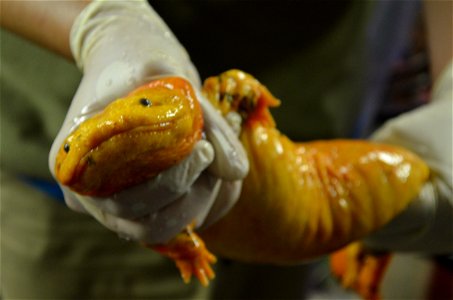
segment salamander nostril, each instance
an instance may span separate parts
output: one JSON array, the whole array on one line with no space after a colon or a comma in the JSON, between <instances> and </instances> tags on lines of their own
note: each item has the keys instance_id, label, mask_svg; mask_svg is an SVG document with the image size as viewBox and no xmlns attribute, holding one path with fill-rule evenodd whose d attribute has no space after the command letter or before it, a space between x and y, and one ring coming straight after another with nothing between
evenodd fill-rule
<instances>
[{"instance_id":1,"label":"salamander nostril","mask_svg":"<svg viewBox=\"0 0 453 300\"><path fill-rule=\"evenodd\" d=\"M152 105L152 104L151 100L150 100L146 98L141 98L139 101L142 106L148 107Z\"/></svg>"},{"instance_id":2,"label":"salamander nostril","mask_svg":"<svg viewBox=\"0 0 453 300\"><path fill-rule=\"evenodd\" d=\"M68 153L70 149L70 145L67 143L65 143L64 146L64 150L67 154Z\"/></svg>"}]
</instances>

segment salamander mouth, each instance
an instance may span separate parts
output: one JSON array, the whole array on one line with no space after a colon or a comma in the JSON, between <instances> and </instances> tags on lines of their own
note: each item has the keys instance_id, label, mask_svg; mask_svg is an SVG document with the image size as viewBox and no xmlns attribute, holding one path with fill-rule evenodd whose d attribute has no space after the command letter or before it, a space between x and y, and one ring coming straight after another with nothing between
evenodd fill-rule
<instances>
[{"instance_id":1,"label":"salamander mouth","mask_svg":"<svg viewBox=\"0 0 453 300\"><path fill-rule=\"evenodd\" d=\"M87 166L95 166L99 161L100 157L105 156L102 160L111 159L112 155L118 159L121 152L125 155L129 153L139 155L138 151L144 152L148 152L166 147L166 144L171 145L174 141L184 137L184 133L178 133L174 129L179 127L179 122L184 121L185 115L175 115L170 120L151 122L131 128L123 128L123 130L112 130L112 134L104 135L99 141L97 136L99 127L96 127L92 132L88 132L76 134L67 140L63 146L66 157L57 165L58 169L65 169L64 173L66 173L64 181L68 183L76 181L82 174ZM109 122L114 123L114 121L106 121L104 126L109 126ZM119 161L112 161L113 164Z\"/></svg>"},{"instance_id":2,"label":"salamander mouth","mask_svg":"<svg viewBox=\"0 0 453 300\"><path fill-rule=\"evenodd\" d=\"M91 194L101 196L105 196L122 189L142 182L154 176L173 165L177 163L191 151L193 142L201 133L197 134L190 132L179 132L175 134L171 126L166 126L142 126L114 135L107 139L85 154L74 167L72 176L71 183L80 187L82 194Z\"/></svg>"},{"instance_id":3,"label":"salamander mouth","mask_svg":"<svg viewBox=\"0 0 453 300\"><path fill-rule=\"evenodd\" d=\"M120 143L121 140L131 142L130 147L134 147L145 144L153 148L151 143L146 143L146 136L148 137L161 135L162 136L168 135L169 137L171 133L174 133L174 129L178 121L182 119L182 117L179 117L170 121L155 123L137 126L133 128L118 132L107 137L101 141L93 145L82 157L85 158L95 151L98 151L104 148L109 147L113 147L117 148L125 142ZM145 142L141 144L136 143L138 139L145 140ZM157 148L160 143L156 143ZM113 145L117 145L116 147Z\"/></svg>"}]
</instances>

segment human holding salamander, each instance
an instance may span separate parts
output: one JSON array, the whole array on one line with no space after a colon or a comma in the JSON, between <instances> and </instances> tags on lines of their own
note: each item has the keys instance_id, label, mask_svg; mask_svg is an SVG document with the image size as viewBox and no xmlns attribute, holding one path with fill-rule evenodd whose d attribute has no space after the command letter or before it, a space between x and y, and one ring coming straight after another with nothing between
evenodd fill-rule
<instances>
[{"instance_id":1,"label":"human holding salamander","mask_svg":"<svg viewBox=\"0 0 453 300\"><path fill-rule=\"evenodd\" d=\"M61 129L55 141L49 159L51 172L55 171L55 158L64 140L86 120L102 110L113 100L123 97L135 88L152 80L168 76L178 76L186 79L194 89L203 111L204 127L206 138L197 142L187 158L183 160L175 167L163 172L148 182L108 196L81 195L64 188L66 204L77 211L94 213L97 219L109 228L129 238L151 243L157 243L166 241L196 219L196 226L202 225L211 207L222 207L216 218L222 216L238 199L242 179L248 172L248 163L243 149L229 125L236 126L234 113L227 118L232 124L227 124L199 92L200 84L197 73L184 50L164 23L144 1L123 2L95 1L89 4L77 6L72 18L64 19L71 25L51 27L69 31L72 25L71 45L72 55L66 39L50 38L34 39L68 57L73 56L84 75ZM435 130L450 119L444 115L452 101L447 99L432 108L435 117L425 118L418 115L414 119L423 119L434 127L434 131L448 134L429 143L440 151L433 155L431 150L422 149L421 154L411 142L406 143L413 126L398 122L398 138L384 130L380 133L381 141L400 143L417 152L422 158L429 157L434 160L428 162L435 172L433 189L425 188L420 201L416 202L402 217L397 231L388 226L388 232L406 232L407 224L412 229L414 219L418 220L415 231L426 226L425 220L435 218L440 221L433 228L443 227L451 210L451 171L447 171L451 163L447 155L452 148L439 142L449 140L448 131ZM385 230L383 239L378 235L367 240L373 247L392 250L398 244L385 237ZM437 240L436 251L448 251L448 231L436 231L446 236ZM419 238L416 244L404 244L401 249L423 250L424 238ZM11 28L15 26L13 22L2 16L2 25ZM442 212L433 210L433 206L441 202ZM446 89L445 79L438 85L441 91ZM417 133L428 127L423 121L423 126ZM426 230L426 235L433 237L430 230ZM445 92L440 93L436 96L445 97ZM21 14L26 15L26 9L22 8ZM444 78L448 78L452 73L445 73ZM395 240L404 241L395 236ZM390 240L390 245L383 245Z\"/></svg>"},{"instance_id":2,"label":"human holding salamander","mask_svg":"<svg viewBox=\"0 0 453 300\"><path fill-rule=\"evenodd\" d=\"M186 78L197 92L200 86L199 77L186 52L180 45L167 26L145 1L94 1L87 6L77 18L71 32L71 53L64 53L74 58L77 64L84 71L84 76L70 107L66 118L52 148L49 159L50 169L54 172L55 157L62 141L82 122L104 108L110 101L122 97L135 88L155 78L172 75ZM197 219L200 226L214 201L224 202L225 207L231 206L237 199L241 184L241 179L247 174L248 164L243 148L225 120L196 92L204 113L204 131L207 139L200 140L194 147L190 157L177 166L141 185L106 198L85 197L84 201L89 202L104 211L102 222L111 229L136 240L151 242L163 242L180 231L189 223ZM63 187L66 204L76 210L85 211L76 194ZM168 211L185 217L173 218L170 223L165 213L151 219L154 214L164 208ZM177 207L182 207L179 213ZM222 184L222 179L227 181Z\"/></svg>"}]
</instances>

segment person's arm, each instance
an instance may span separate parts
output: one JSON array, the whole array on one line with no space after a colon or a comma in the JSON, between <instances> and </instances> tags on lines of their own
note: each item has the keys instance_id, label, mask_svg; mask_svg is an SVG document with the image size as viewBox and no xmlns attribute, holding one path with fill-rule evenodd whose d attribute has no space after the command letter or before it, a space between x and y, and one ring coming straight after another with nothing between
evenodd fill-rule
<instances>
[{"instance_id":1,"label":"person's arm","mask_svg":"<svg viewBox=\"0 0 453 300\"><path fill-rule=\"evenodd\" d=\"M417 251L429 254L438 254L451 253L453 249L453 229L450 222L453 218L452 153L452 135L453 126L451 117L453 101L452 75L453 71L452 18L452 1L425 1L425 11L427 36L430 53L431 74L434 82L430 103L390 120L371 136L374 140L385 143L400 145L414 152L426 161L431 170L430 180L425 184L418 198L413 201L406 210L383 228L379 230L365 240L366 247L377 250L408 251Z\"/></svg>"},{"instance_id":2,"label":"person's arm","mask_svg":"<svg viewBox=\"0 0 453 300\"><path fill-rule=\"evenodd\" d=\"M442 71L453 58L453 2L449 1L442 1L426 0L424 3L424 9L428 42L430 58L431 74L434 82L438 78Z\"/></svg>"},{"instance_id":3,"label":"person's arm","mask_svg":"<svg viewBox=\"0 0 453 300\"><path fill-rule=\"evenodd\" d=\"M89 0L72 0L70 1L2 1L0 11L1 15L0 20L0 25L6 29L15 33L21 36L65 57L72 60L72 56L69 44L69 38L72 25L75 19L83 9L89 2Z\"/></svg>"}]
</instances>

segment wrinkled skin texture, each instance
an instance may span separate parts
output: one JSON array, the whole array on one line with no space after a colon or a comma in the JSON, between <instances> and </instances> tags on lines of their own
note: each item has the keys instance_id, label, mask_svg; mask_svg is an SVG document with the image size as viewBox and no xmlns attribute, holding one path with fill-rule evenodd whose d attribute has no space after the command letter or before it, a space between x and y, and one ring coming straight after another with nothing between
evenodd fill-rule
<instances>
[{"instance_id":1,"label":"wrinkled skin texture","mask_svg":"<svg viewBox=\"0 0 453 300\"><path fill-rule=\"evenodd\" d=\"M331 257L332 273L338 277L344 287L353 289L365 299L380 299L379 287L391 257L388 253L375 254L367 250L359 242L351 243L364 237L386 224L407 207L416 196L429 175L428 166L419 158L403 148L361 141L339 140L294 143L278 131L268 108L280 104L269 91L250 75L237 70L232 70L206 80L204 86L205 95L224 116L231 110L238 112L243 119L241 141L249 155L250 171L244 182L240 199L227 216L201 234L209 249L220 256L247 262L282 264L298 262L336 251Z\"/></svg>"},{"instance_id":2,"label":"wrinkled skin texture","mask_svg":"<svg viewBox=\"0 0 453 300\"><path fill-rule=\"evenodd\" d=\"M239 71L233 70L206 80L204 87L207 96L219 108L227 106L241 110L240 114L245 117L240 138L249 156L250 170L243 184L243 188L239 201L227 215L217 223L201 233L209 249L220 256L248 262L283 264L292 263L329 253L367 235L381 227L406 208L428 177L429 171L424 162L412 153L401 148L363 141L343 140L318 141L303 143L295 143L279 132L267 108L279 102L251 76ZM245 101L250 104L236 104Z\"/></svg>"},{"instance_id":3,"label":"wrinkled skin texture","mask_svg":"<svg viewBox=\"0 0 453 300\"><path fill-rule=\"evenodd\" d=\"M243 188L239 201L225 217L200 233L208 248L217 255L235 260L258 263L287 264L295 263L330 253L377 230L405 209L429 176L428 167L416 156L401 148L362 141L338 140L295 143L279 132L268 108L280 104L269 91L255 79L246 73L236 70L232 70L206 80L203 89L204 94L219 112L225 116L233 111L239 114L242 120L240 139L248 154L250 170L243 183ZM70 152L66 154L64 143L57 159L57 174L60 181L78 192L96 195L115 192L133 184L138 184L177 162L190 152L191 146L201 135L201 112L196 104L190 101L183 110L188 116L180 116L171 126L165 127L168 121L159 118L159 111L150 111L151 126L137 126L133 121L125 134L117 134L117 126L100 128L97 124L101 124L104 117L94 118L86 126L83 125L66 140L73 152L74 143L82 131L85 140L77 149L78 154L71 158L72 162L66 166ZM204 285L215 276L209 266L215 259L189 227L166 245L153 245L154 249L175 260L186 282L194 273ZM140 97L134 91L121 105L112 103L112 114L139 120L144 108L136 104ZM146 96L152 99L159 95L164 103L166 94L159 89L152 89L153 82L146 89ZM133 147L128 146L136 130L141 130L145 129L147 139L135 138ZM110 174L112 178L107 183L99 182L96 178ZM89 156L95 157L95 167L89 165ZM118 148L120 153L131 152L124 156L113 155ZM194 95L183 88L188 98L194 99ZM159 119L164 129L159 132ZM133 157L129 161L122 157Z\"/></svg>"}]
</instances>

